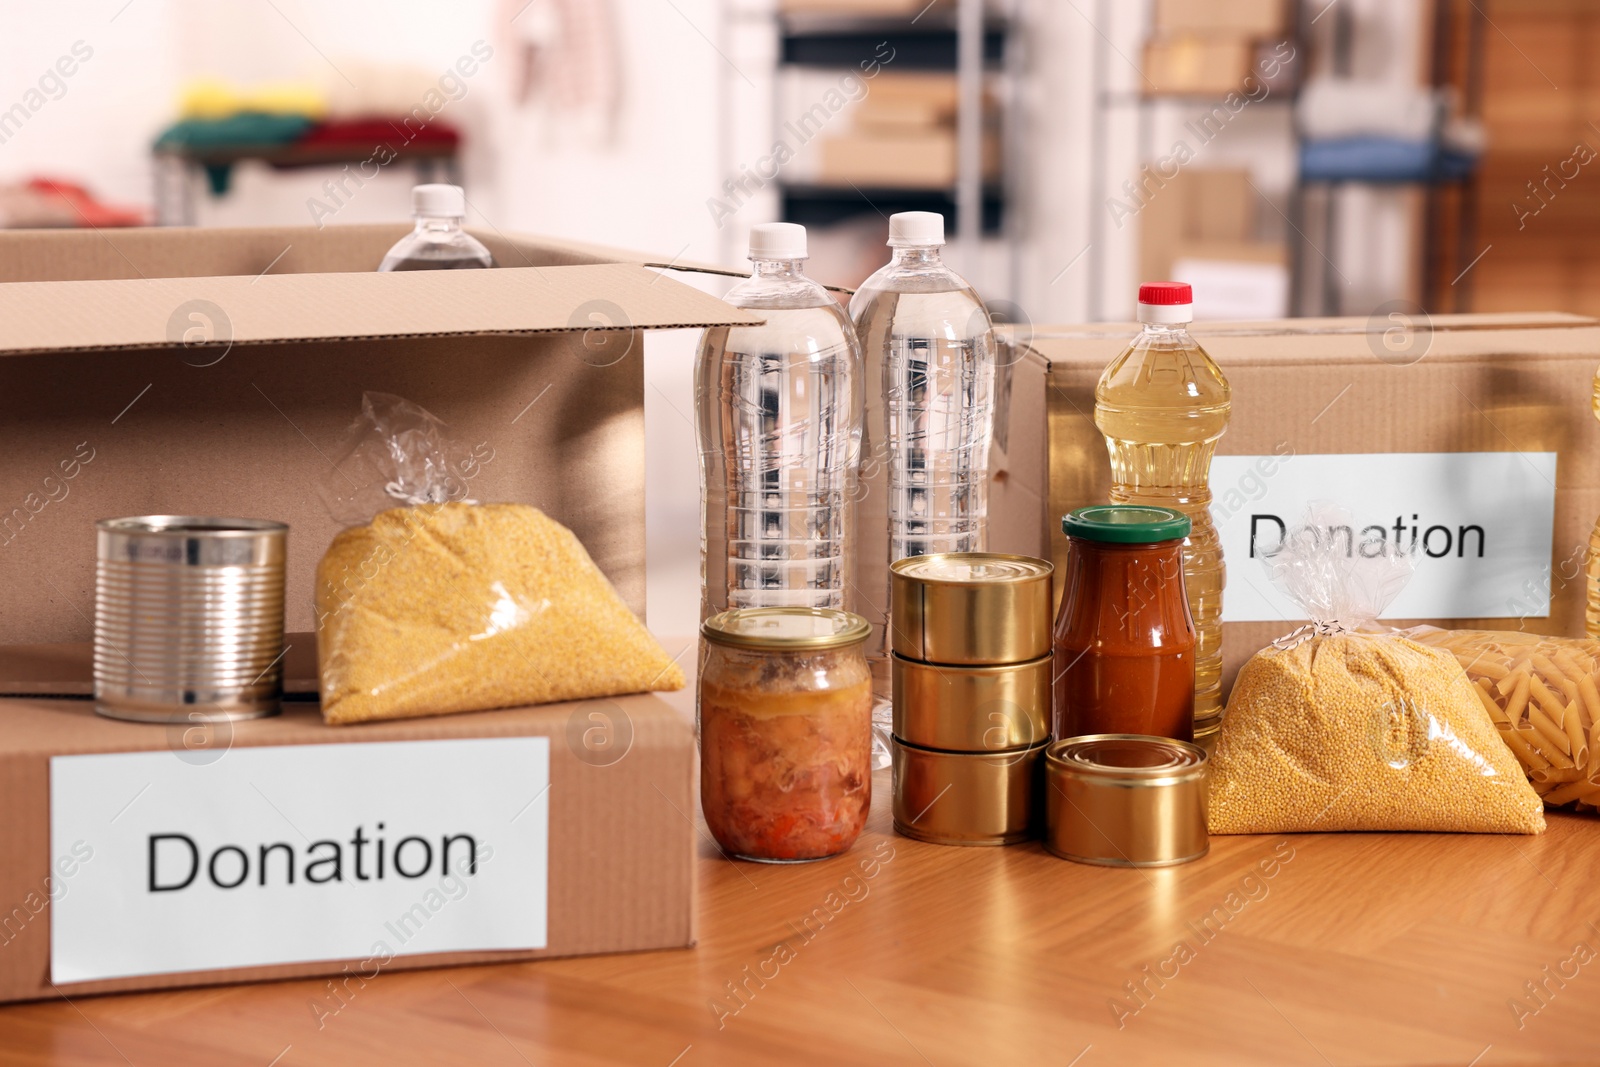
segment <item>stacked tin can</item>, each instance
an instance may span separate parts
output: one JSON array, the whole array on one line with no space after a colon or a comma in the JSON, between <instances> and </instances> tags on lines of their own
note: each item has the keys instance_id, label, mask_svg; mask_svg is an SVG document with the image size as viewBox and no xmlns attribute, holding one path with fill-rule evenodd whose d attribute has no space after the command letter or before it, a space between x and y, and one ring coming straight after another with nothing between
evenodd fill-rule
<instances>
[{"instance_id":1,"label":"stacked tin can","mask_svg":"<svg viewBox=\"0 0 1600 1067\"><path fill-rule=\"evenodd\" d=\"M1049 739L1051 708L1051 563L1030 557L984 553L951 553L905 558L891 565L891 629L893 712L894 825L898 832L916 839L948 845L1004 845L1035 837L1041 820L1040 759Z\"/></svg>"}]
</instances>

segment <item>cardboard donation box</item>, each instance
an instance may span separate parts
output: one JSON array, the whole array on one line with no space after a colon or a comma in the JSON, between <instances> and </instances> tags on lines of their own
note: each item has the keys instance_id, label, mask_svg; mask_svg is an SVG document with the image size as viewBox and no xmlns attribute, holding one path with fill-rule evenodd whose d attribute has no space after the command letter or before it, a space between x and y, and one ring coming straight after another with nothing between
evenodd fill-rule
<instances>
[{"instance_id":1,"label":"cardboard donation box","mask_svg":"<svg viewBox=\"0 0 1600 1067\"><path fill-rule=\"evenodd\" d=\"M470 498L534 505L573 530L634 612L644 611L643 329L759 322L620 253L573 244L481 234L501 269L377 274L373 268L406 226L363 228L0 233L0 438L9 459L0 474L0 562L8 598L0 622L0 765L0 1001L326 973L357 974L441 964L685 946L693 943L693 733L670 699L649 695L339 728L324 727L313 703L288 700L283 717L234 724L154 726L100 720L89 703L97 518L169 513L264 518L288 522L286 688L314 694L313 569L338 528L318 493L368 389L401 395L434 413L477 458Z\"/></svg>"},{"instance_id":2,"label":"cardboard donation box","mask_svg":"<svg viewBox=\"0 0 1600 1067\"><path fill-rule=\"evenodd\" d=\"M1423 321L1340 319L1197 325L1192 332L1225 371L1233 391L1231 422L1211 467L1212 509L1225 552L1224 690L1245 660L1262 646L1302 625L1302 613L1270 583L1262 563L1313 502L1329 502L1349 511L1349 524L1326 532L1353 554L1397 546L1415 561L1415 573L1382 620L1387 625L1435 624L1578 635L1584 631L1585 564L1591 531L1600 512L1600 431L1590 407L1600 348L1600 321L1563 314L1445 316ZM1093 421L1094 389L1100 374L1139 329L1132 324L1038 329L1031 344L1049 363L1050 538L1058 575L1066 546L1058 520L1067 510L1108 498L1109 470L1106 446Z\"/></svg>"}]
</instances>

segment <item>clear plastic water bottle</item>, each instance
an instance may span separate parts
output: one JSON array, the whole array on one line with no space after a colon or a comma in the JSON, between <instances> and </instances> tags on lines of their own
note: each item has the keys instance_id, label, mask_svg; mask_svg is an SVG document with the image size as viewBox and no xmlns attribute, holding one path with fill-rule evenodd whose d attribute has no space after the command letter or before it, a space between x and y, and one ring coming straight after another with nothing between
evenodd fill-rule
<instances>
[{"instance_id":1,"label":"clear plastic water bottle","mask_svg":"<svg viewBox=\"0 0 1600 1067\"><path fill-rule=\"evenodd\" d=\"M890 217L891 261L865 281L851 301L850 313L860 337L868 380L881 383L881 400L869 409L865 447L868 465L886 467L887 543L872 520L863 523L859 552L894 561L914 555L983 550L986 546L988 468L994 416L995 344L990 317L973 287L943 263L944 218L933 212L903 212ZM887 624L888 588L863 591L856 610L872 619L878 631L869 647L876 685L875 728L886 746L891 713L883 627ZM863 502L863 515L881 514L877 501Z\"/></svg>"},{"instance_id":2,"label":"clear plastic water bottle","mask_svg":"<svg viewBox=\"0 0 1600 1067\"><path fill-rule=\"evenodd\" d=\"M702 619L728 608L797 606L848 610L853 602L849 588L852 490L859 453L863 403L860 350L853 329L833 295L802 272L807 234L800 224L778 223L753 227L750 240L751 278L736 285L724 298L735 306L762 312L766 325L707 329L697 356L696 401L702 495Z\"/></svg>"},{"instance_id":3,"label":"clear plastic water bottle","mask_svg":"<svg viewBox=\"0 0 1600 1067\"><path fill-rule=\"evenodd\" d=\"M485 268L495 267L491 253L481 242L465 232L462 226L466 211L464 191L461 187L447 184L423 184L413 187L412 197L415 225L413 232L400 240L387 253L378 268L380 272Z\"/></svg>"}]
</instances>

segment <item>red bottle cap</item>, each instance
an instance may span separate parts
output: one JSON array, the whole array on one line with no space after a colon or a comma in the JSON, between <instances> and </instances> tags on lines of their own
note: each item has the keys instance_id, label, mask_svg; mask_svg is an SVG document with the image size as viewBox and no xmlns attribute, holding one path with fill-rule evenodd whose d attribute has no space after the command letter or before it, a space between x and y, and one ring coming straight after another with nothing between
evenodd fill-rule
<instances>
[{"instance_id":1,"label":"red bottle cap","mask_svg":"<svg viewBox=\"0 0 1600 1067\"><path fill-rule=\"evenodd\" d=\"M1161 306L1193 304L1191 285L1185 283L1166 281L1141 284L1138 295L1138 303Z\"/></svg>"}]
</instances>

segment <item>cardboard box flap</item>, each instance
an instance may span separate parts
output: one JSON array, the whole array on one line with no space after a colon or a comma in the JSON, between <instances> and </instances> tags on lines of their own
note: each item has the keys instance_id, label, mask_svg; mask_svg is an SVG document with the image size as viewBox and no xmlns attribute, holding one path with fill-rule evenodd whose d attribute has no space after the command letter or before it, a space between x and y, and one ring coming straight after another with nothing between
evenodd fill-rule
<instances>
[{"instance_id":1,"label":"cardboard box flap","mask_svg":"<svg viewBox=\"0 0 1600 1067\"><path fill-rule=\"evenodd\" d=\"M241 344L437 336L518 335L574 330L754 325L765 320L638 265L594 264L551 268L510 268L482 271L263 275L240 277L14 283L0 287L1 354L174 347L195 329L203 340Z\"/></svg>"},{"instance_id":2,"label":"cardboard box flap","mask_svg":"<svg viewBox=\"0 0 1600 1067\"><path fill-rule=\"evenodd\" d=\"M1229 366L1290 364L1357 363L1372 360L1399 368L1426 358L1430 361L1493 358L1513 352L1537 351L1554 354L1600 353L1600 319L1559 312L1422 316L1406 321L1356 317L1285 320L1253 323L1203 322L1192 324L1191 333L1213 354ZM1138 323L1100 323L1062 328L1040 328L1020 338L1051 362L1109 362L1140 329ZM1402 350L1396 350L1385 335L1397 327L1413 331ZM1350 343L1365 334L1366 344Z\"/></svg>"},{"instance_id":3,"label":"cardboard box flap","mask_svg":"<svg viewBox=\"0 0 1600 1067\"><path fill-rule=\"evenodd\" d=\"M109 230L0 230L0 282L125 279L373 271L388 249L413 228L410 222L312 227L133 228ZM546 267L601 263L655 264L660 258L635 251L583 242L468 227L467 231L485 244L501 267ZM694 268L700 265L675 258L674 265Z\"/></svg>"}]
</instances>

